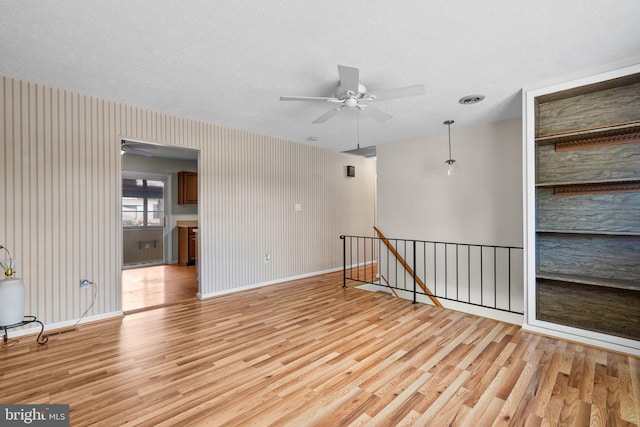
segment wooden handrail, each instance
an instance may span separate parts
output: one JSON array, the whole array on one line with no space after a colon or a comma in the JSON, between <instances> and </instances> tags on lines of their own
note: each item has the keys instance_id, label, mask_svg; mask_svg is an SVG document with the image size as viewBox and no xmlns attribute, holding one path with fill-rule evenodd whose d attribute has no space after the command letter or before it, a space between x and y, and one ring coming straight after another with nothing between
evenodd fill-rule
<instances>
[{"instance_id":1,"label":"wooden handrail","mask_svg":"<svg viewBox=\"0 0 640 427\"><path fill-rule=\"evenodd\" d=\"M388 281L387 280L384 276L385 275L380 274L381 279L385 282L386 286L389 288L394 295L395 297L399 297L394 288L390 286Z\"/></svg>"},{"instance_id":2,"label":"wooden handrail","mask_svg":"<svg viewBox=\"0 0 640 427\"><path fill-rule=\"evenodd\" d=\"M413 270L402 257L378 228L374 226L374 229L380 238L390 251L396 258L409 274L413 277L415 277L416 281L421 288L429 297L435 306L442 307L442 305L439 301L426 286L422 280L415 274Z\"/></svg>"}]
</instances>

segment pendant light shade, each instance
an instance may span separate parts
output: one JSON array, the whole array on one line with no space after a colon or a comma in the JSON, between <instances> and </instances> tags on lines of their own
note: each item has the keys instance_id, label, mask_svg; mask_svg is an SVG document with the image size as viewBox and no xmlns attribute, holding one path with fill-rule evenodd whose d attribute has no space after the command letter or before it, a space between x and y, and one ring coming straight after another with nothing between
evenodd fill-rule
<instances>
[{"instance_id":1,"label":"pendant light shade","mask_svg":"<svg viewBox=\"0 0 640 427\"><path fill-rule=\"evenodd\" d=\"M451 133L450 128L454 121L455 120L448 120L443 123L448 126L448 140L449 158L444 162L443 173L445 176L449 177L457 175L461 172L458 163L452 158L451 149Z\"/></svg>"},{"instance_id":2,"label":"pendant light shade","mask_svg":"<svg viewBox=\"0 0 640 427\"><path fill-rule=\"evenodd\" d=\"M447 176L453 176L458 175L460 171L459 167L454 159L450 159L445 161L446 166L444 168L444 174Z\"/></svg>"}]
</instances>

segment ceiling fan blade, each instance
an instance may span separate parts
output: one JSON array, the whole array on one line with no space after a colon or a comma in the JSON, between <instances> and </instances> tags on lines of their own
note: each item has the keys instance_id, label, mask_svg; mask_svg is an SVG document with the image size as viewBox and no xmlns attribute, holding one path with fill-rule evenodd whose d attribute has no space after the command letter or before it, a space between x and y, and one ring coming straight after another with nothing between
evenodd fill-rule
<instances>
[{"instance_id":1,"label":"ceiling fan blade","mask_svg":"<svg viewBox=\"0 0 640 427\"><path fill-rule=\"evenodd\" d=\"M346 91L352 91L356 94L358 93L359 77L359 70L358 68L340 65L338 65L338 69L341 88Z\"/></svg>"},{"instance_id":2,"label":"ceiling fan blade","mask_svg":"<svg viewBox=\"0 0 640 427\"><path fill-rule=\"evenodd\" d=\"M295 96L281 96L279 101L326 101L337 100L336 98L322 97L317 97Z\"/></svg>"},{"instance_id":3,"label":"ceiling fan blade","mask_svg":"<svg viewBox=\"0 0 640 427\"><path fill-rule=\"evenodd\" d=\"M122 144L128 148L139 148L155 150L157 146L151 145L153 144L139 143L134 142L130 141L124 140L123 139Z\"/></svg>"},{"instance_id":4,"label":"ceiling fan blade","mask_svg":"<svg viewBox=\"0 0 640 427\"><path fill-rule=\"evenodd\" d=\"M129 149L138 149L151 150L155 150L156 148L155 146L147 144L127 143L124 145Z\"/></svg>"},{"instance_id":5,"label":"ceiling fan blade","mask_svg":"<svg viewBox=\"0 0 640 427\"><path fill-rule=\"evenodd\" d=\"M370 105L367 105L366 108L359 110L363 113L380 122L384 122L389 120L393 118L393 116L385 112Z\"/></svg>"},{"instance_id":6,"label":"ceiling fan blade","mask_svg":"<svg viewBox=\"0 0 640 427\"><path fill-rule=\"evenodd\" d=\"M313 121L312 123L323 123L339 113L341 111L341 107L336 107L331 109L324 114Z\"/></svg>"},{"instance_id":7,"label":"ceiling fan blade","mask_svg":"<svg viewBox=\"0 0 640 427\"><path fill-rule=\"evenodd\" d=\"M416 85L398 88L382 91L375 94L375 100L382 100L398 98L423 95L426 94L425 86L421 84Z\"/></svg>"},{"instance_id":8,"label":"ceiling fan blade","mask_svg":"<svg viewBox=\"0 0 640 427\"><path fill-rule=\"evenodd\" d=\"M151 157L155 156L153 154L140 149L133 148L129 147L126 151L127 154L141 155L142 156Z\"/></svg>"}]
</instances>

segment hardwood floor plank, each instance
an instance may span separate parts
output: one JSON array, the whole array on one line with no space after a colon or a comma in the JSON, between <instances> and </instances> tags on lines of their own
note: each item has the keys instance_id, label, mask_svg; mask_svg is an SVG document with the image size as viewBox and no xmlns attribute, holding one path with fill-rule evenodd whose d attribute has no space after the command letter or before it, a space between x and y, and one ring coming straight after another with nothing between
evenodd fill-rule
<instances>
[{"instance_id":1,"label":"hardwood floor plank","mask_svg":"<svg viewBox=\"0 0 640 427\"><path fill-rule=\"evenodd\" d=\"M468 413L472 410L468 406L464 404L466 394L470 391L462 386L456 393L447 403L436 416L435 420L442 421L441 425L454 426L460 426L464 425L464 420L468 418Z\"/></svg>"},{"instance_id":2,"label":"hardwood floor plank","mask_svg":"<svg viewBox=\"0 0 640 427\"><path fill-rule=\"evenodd\" d=\"M457 413L456 408L459 405L452 405L448 410L444 407L455 402L451 402L452 397L456 395L464 396L464 392L458 393L461 386L469 375L468 371L454 369L449 377L453 377L453 380L445 387L443 383L444 389L440 389L438 398L434 401L418 420L416 424L425 424L433 421L437 425L445 425L449 422L448 418L453 419ZM461 401L456 402L461 404Z\"/></svg>"},{"instance_id":3,"label":"hardwood floor plank","mask_svg":"<svg viewBox=\"0 0 640 427\"><path fill-rule=\"evenodd\" d=\"M457 367L461 369L466 369L478 356L480 354L484 352L489 344L493 341L497 334L504 328L504 324L495 324L493 328L489 331L478 328L478 332L482 331L482 334L478 337L468 341L467 345L473 345L472 349L466 355L458 364ZM480 342L475 342L477 338Z\"/></svg>"},{"instance_id":4,"label":"hardwood floor plank","mask_svg":"<svg viewBox=\"0 0 640 427\"><path fill-rule=\"evenodd\" d=\"M398 422L412 410L413 403L422 396L416 391L431 377L430 373L418 370L413 370L409 376L405 378L404 382L408 385L399 393L388 403L371 419L370 423L381 425L393 425ZM390 385L391 388L398 389L397 385Z\"/></svg>"},{"instance_id":5,"label":"hardwood floor plank","mask_svg":"<svg viewBox=\"0 0 640 427\"><path fill-rule=\"evenodd\" d=\"M633 400L635 404L635 421L636 425L640 426L640 358L629 358L629 368L631 380L632 396Z\"/></svg>"},{"instance_id":6,"label":"hardwood floor plank","mask_svg":"<svg viewBox=\"0 0 640 427\"><path fill-rule=\"evenodd\" d=\"M192 301L197 298L198 286L195 266L184 266L177 264L168 264L148 267L127 269L122 271L122 308L125 313L132 313L150 308L173 304L186 301Z\"/></svg>"},{"instance_id":7,"label":"hardwood floor plank","mask_svg":"<svg viewBox=\"0 0 640 427\"><path fill-rule=\"evenodd\" d=\"M52 336L44 347L24 337L0 347L0 400L4 403L70 403L72 426L87 426L318 425L326 426L371 425L533 426L550 425L638 425L640 410L640 362L637 358L525 332L516 326L423 304L414 305L392 295L342 287L341 272L221 296L204 301L191 301L104 321L80 325L75 332Z\"/></svg>"},{"instance_id":8,"label":"hardwood floor plank","mask_svg":"<svg viewBox=\"0 0 640 427\"><path fill-rule=\"evenodd\" d=\"M491 425L494 420L499 417L500 410L504 405L504 400L503 400L495 396L490 402L488 406L483 413L479 414L480 416L475 421L477 426L487 426Z\"/></svg>"},{"instance_id":9,"label":"hardwood floor plank","mask_svg":"<svg viewBox=\"0 0 640 427\"><path fill-rule=\"evenodd\" d=\"M630 366L624 361L618 365L619 391L620 411L621 419L634 424L638 424L639 422L636 412L636 403L634 400L634 396L631 379Z\"/></svg>"},{"instance_id":10,"label":"hardwood floor plank","mask_svg":"<svg viewBox=\"0 0 640 427\"><path fill-rule=\"evenodd\" d=\"M472 373L468 380L463 386L470 390L470 392L467 396L464 402L464 404L470 407L474 408L482 396L498 374L502 367L493 363L490 361L483 361L480 363L476 363L475 368L471 373Z\"/></svg>"},{"instance_id":11,"label":"hardwood floor plank","mask_svg":"<svg viewBox=\"0 0 640 427\"><path fill-rule=\"evenodd\" d=\"M492 426L509 425L521 425L525 422L520 418L516 419L516 412L521 408L526 408L521 402L528 402L525 398L527 391L532 392L531 385L535 385L535 381L532 380L535 374L540 372L537 369L539 359L533 359L525 363L518 379L507 396L498 416ZM540 352L536 352L538 358L543 354Z\"/></svg>"},{"instance_id":12,"label":"hardwood floor plank","mask_svg":"<svg viewBox=\"0 0 640 427\"><path fill-rule=\"evenodd\" d=\"M548 407L557 381L564 358L564 348L566 347L566 343L558 342L562 346L562 350L558 352L554 352L552 347L548 344L545 345L553 352L548 364L542 366L544 374L541 378L541 382L538 387L538 394L536 397L535 413L539 416L545 419L545 413L549 410L555 409Z\"/></svg>"}]
</instances>

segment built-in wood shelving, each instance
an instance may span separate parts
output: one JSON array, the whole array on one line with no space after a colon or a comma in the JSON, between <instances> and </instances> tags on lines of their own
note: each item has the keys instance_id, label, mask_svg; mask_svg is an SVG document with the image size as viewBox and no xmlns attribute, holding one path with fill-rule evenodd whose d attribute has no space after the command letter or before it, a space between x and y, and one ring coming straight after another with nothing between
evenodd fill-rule
<instances>
[{"instance_id":1,"label":"built-in wood shelving","mask_svg":"<svg viewBox=\"0 0 640 427\"><path fill-rule=\"evenodd\" d=\"M535 178L535 269L535 296L536 318L542 321L640 341L640 188L640 72L631 75L587 85L539 95L534 98L535 114L534 134ZM604 323L593 319L608 319Z\"/></svg>"}]
</instances>

